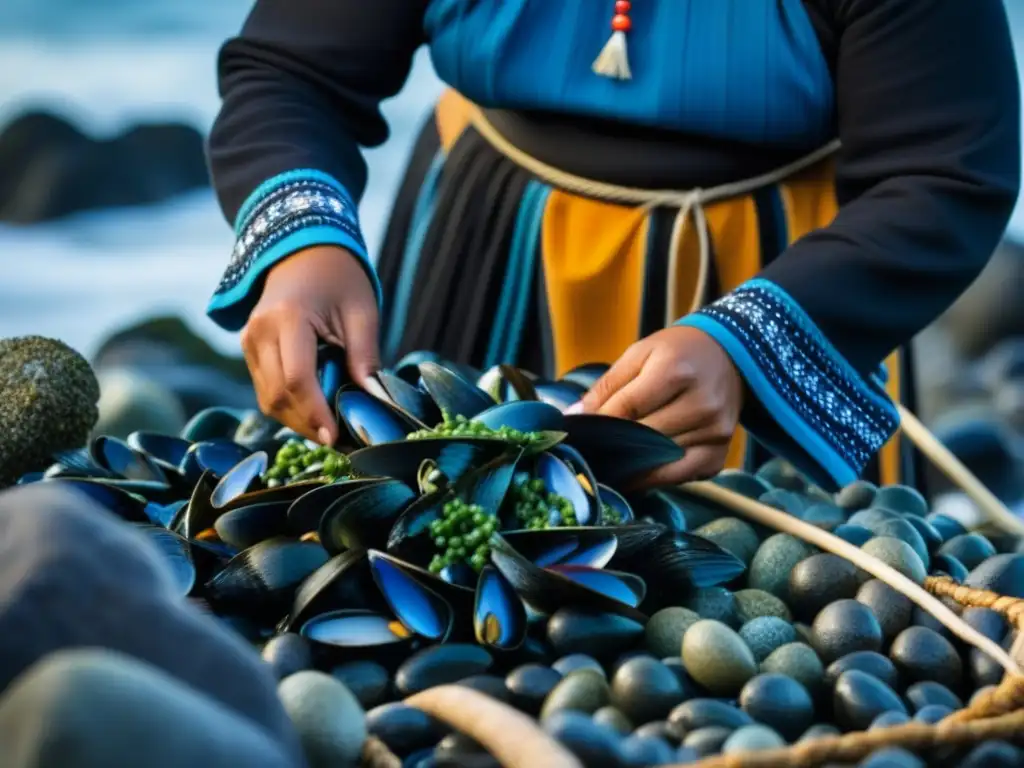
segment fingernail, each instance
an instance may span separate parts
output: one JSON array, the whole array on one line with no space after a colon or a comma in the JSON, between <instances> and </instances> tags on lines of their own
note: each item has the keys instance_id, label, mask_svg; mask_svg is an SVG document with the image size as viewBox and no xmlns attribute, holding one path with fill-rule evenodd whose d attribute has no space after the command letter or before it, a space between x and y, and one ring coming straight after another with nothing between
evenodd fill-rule
<instances>
[{"instance_id":1,"label":"fingernail","mask_svg":"<svg viewBox=\"0 0 1024 768\"><path fill-rule=\"evenodd\" d=\"M327 427L321 427L318 431L318 438L321 445L326 446L330 446L333 442L330 431Z\"/></svg>"},{"instance_id":2,"label":"fingernail","mask_svg":"<svg viewBox=\"0 0 1024 768\"><path fill-rule=\"evenodd\" d=\"M584 410L584 404L581 399L564 410L564 415L575 415L582 414Z\"/></svg>"}]
</instances>

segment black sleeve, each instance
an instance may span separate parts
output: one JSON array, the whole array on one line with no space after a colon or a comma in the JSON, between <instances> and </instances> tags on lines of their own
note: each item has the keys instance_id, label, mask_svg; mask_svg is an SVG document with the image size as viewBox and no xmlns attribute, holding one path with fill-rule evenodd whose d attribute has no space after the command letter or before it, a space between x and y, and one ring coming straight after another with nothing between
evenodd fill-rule
<instances>
[{"instance_id":1,"label":"black sleeve","mask_svg":"<svg viewBox=\"0 0 1024 768\"><path fill-rule=\"evenodd\" d=\"M359 148L377 146L388 138L388 129L379 109L381 101L398 93L409 76L414 52L424 40L423 22L426 0L257 0L239 36L225 43L218 59L219 85L223 103L209 138L209 158L214 186L224 215L234 223L237 241L228 266L207 308L211 320L232 331L242 327L259 296L266 273L277 263L300 250L321 244L345 248L362 262L380 300L380 286L360 230L357 207L366 183L367 169Z\"/></svg>"},{"instance_id":2,"label":"black sleeve","mask_svg":"<svg viewBox=\"0 0 1024 768\"><path fill-rule=\"evenodd\" d=\"M1021 170L1019 85L1009 26L1001 0L819 0L820 9L834 24L837 119L842 148L837 163L838 214L832 224L797 241L753 280L684 322L704 327L728 349L756 396L743 419L752 433L788 458L800 457L805 470L840 484L851 480L897 428L899 418L871 375L890 352L904 344L952 304L982 270L1004 232L1018 194Z\"/></svg>"}]
</instances>

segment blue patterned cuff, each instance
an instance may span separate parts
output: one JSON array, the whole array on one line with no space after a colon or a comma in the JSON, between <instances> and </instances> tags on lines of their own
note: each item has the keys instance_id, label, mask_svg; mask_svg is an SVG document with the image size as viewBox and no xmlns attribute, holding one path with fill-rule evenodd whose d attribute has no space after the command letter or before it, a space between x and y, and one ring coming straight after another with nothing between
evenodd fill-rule
<instances>
[{"instance_id":1,"label":"blue patterned cuff","mask_svg":"<svg viewBox=\"0 0 1024 768\"><path fill-rule=\"evenodd\" d=\"M240 210L235 224L236 242L230 262L207 308L208 316L226 330L237 330L243 326L257 300L265 273L279 261L300 250L317 245L334 245L346 248L359 258L373 284L379 306L382 293L375 269L369 260L366 247L359 227L356 205L343 186L330 176L316 170L298 170L280 174L265 182L250 195Z\"/></svg>"},{"instance_id":2,"label":"blue patterned cuff","mask_svg":"<svg viewBox=\"0 0 1024 768\"><path fill-rule=\"evenodd\" d=\"M764 279L754 279L696 313L677 322L709 333L727 352L744 377L756 401L745 405L742 424L751 434L773 452L794 464L825 488L841 487L855 480L899 426L898 411L878 384L859 375L829 342L805 312L782 288Z\"/></svg>"}]
</instances>

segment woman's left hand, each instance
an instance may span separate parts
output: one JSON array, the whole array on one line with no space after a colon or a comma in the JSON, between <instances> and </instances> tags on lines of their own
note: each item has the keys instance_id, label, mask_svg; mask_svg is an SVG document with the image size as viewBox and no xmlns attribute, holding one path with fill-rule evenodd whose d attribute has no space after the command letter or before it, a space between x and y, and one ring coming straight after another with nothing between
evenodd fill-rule
<instances>
[{"instance_id":1,"label":"woman's left hand","mask_svg":"<svg viewBox=\"0 0 1024 768\"><path fill-rule=\"evenodd\" d=\"M658 469L641 480L644 486L676 484L711 477L723 468L731 439L738 424L744 389L742 378L723 348L705 332L685 326L674 326L655 333L633 344L591 389L579 404L566 412L601 414L638 421L669 436L687 452L681 460Z\"/></svg>"}]
</instances>

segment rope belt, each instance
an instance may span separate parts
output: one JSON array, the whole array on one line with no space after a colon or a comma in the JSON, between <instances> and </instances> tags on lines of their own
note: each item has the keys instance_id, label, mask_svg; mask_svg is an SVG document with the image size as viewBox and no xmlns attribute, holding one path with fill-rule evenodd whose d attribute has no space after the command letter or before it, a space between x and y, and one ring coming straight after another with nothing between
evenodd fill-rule
<instances>
[{"instance_id":1,"label":"rope belt","mask_svg":"<svg viewBox=\"0 0 1024 768\"><path fill-rule=\"evenodd\" d=\"M574 175L544 163L518 148L502 135L475 105L469 112L470 125L500 154L549 185L571 193L613 203L630 204L645 210L663 206L678 208L671 235L665 325L670 325L679 318L673 315L678 302L678 273L682 242L691 218L696 228L699 248L697 290L688 312L699 309L706 287L710 266L711 245L705 210L706 205L730 198L749 194L759 189L779 183L835 154L840 147L840 141L836 140L787 165L752 178L709 188L699 188L688 190L652 190L610 184Z\"/></svg>"}]
</instances>

